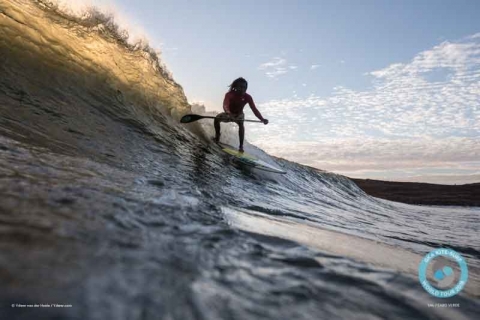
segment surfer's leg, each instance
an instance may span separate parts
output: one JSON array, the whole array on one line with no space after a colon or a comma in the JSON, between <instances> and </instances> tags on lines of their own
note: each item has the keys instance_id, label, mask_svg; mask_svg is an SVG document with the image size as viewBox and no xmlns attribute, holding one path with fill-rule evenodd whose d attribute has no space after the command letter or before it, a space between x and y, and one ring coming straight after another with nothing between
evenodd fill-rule
<instances>
[{"instance_id":1,"label":"surfer's leg","mask_svg":"<svg viewBox=\"0 0 480 320\"><path fill-rule=\"evenodd\" d=\"M236 121L236 122L239 127L239 151L242 152L244 151L243 147L245 131L244 125L244 121ZM244 114L242 113L236 117L236 120L243 120L244 118Z\"/></svg>"},{"instance_id":2,"label":"surfer's leg","mask_svg":"<svg viewBox=\"0 0 480 320\"><path fill-rule=\"evenodd\" d=\"M215 136L215 141L218 142L219 142L221 133L220 123L220 119L219 118L215 118L214 120Z\"/></svg>"},{"instance_id":3,"label":"surfer's leg","mask_svg":"<svg viewBox=\"0 0 480 320\"><path fill-rule=\"evenodd\" d=\"M215 136L214 140L217 142L221 141L220 140L221 131L220 124L222 122L228 122L228 115L224 112L217 115L214 120Z\"/></svg>"},{"instance_id":4,"label":"surfer's leg","mask_svg":"<svg viewBox=\"0 0 480 320\"><path fill-rule=\"evenodd\" d=\"M241 122L237 122L237 123L239 126L239 143L240 141L239 150L241 152L243 152L243 148L244 138L245 132L244 123L242 120Z\"/></svg>"}]
</instances>

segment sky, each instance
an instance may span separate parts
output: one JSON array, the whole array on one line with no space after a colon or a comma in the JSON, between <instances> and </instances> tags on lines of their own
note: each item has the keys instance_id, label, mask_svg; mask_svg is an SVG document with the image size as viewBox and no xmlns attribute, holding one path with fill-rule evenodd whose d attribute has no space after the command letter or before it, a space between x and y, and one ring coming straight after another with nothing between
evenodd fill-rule
<instances>
[{"instance_id":1,"label":"sky","mask_svg":"<svg viewBox=\"0 0 480 320\"><path fill-rule=\"evenodd\" d=\"M183 87L189 102L204 104L208 111L220 112L227 87L235 78L242 76L249 81L249 91L261 113L271 122L267 125L247 124L246 140L275 156L352 177L399 181L414 181L453 184L480 182L480 18L480 1L422 0L340 0L325 1L301 0L249 0L239 1L217 0L142 0L109 0L109 5L133 36L145 37L153 47L161 50L161 57L176 81ZM247 106L245 110L246 118L256 118Z\"/></svg>"}]
</instances>

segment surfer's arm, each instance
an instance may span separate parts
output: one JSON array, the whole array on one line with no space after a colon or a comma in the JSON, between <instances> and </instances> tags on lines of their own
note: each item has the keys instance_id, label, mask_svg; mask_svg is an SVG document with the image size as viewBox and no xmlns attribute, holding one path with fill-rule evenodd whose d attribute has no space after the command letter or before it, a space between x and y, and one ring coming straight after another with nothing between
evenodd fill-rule
<instances>
[{"instance_id":1,"label":"surfer's arm","mask_svg":"<svg viewBox=\"0 0 480 320\"><path fill-rule=\"evenodd\" d=\"M256 107L254 102L251 96L249 96L248 99L248 103L251 109L255 115L259 120L264 121L264 119L263 117Z\"/></svg>"},{"instance_id":2,"label":"surfer's arm","mask_svg":"<svg viewBox=\"0 0 480 320\"><path fill-rule=\"evenodd\" d=\"M225 112L229 114L231 113L230 108L230 94L228 93L226 93L224 99L223 104L223 108Z\"/></svg>"}]
</instances>

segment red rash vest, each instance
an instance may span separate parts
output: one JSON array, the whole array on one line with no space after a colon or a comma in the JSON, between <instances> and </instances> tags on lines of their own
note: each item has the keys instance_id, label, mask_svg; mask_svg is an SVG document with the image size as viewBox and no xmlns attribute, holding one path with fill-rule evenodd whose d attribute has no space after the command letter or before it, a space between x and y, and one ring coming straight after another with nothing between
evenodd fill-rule
<instances>
[{"instance_id":1,"label":"red rash vest","mask_svg":"<svg viewBox=\"0 0 480 320\"><path fill-rule=\"evenodd\" d=\"M223 104L224 111L231 114L238 115L242 113L245 106L248 103L250 107L253 112L259 119L263 121L263 118L260 112L258 111L252 98L249 94L246 93L242 95L238 95L237 93L231 91L226 93Z\"/></svg>"}]
</instances>

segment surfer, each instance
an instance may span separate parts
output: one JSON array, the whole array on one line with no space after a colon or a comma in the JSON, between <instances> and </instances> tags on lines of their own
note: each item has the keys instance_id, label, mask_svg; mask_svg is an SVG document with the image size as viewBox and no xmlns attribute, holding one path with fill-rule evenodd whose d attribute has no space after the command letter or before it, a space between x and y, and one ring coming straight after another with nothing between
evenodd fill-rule
<instances>
[{"instance_id":1,"label":"surfer","mask_svg":"<svg viewBox=\"0 0 480 320\"><path fill-rule=\"evenodd\" d=\"M244 78L240 77L233 81L229 87L230 89L225 95L223 106L224 112L217 115L214 121L215 133L214 141L219 142L220 140L220 122L234 122L238 124L239 128L239 152L244 152L243 146L245 130L244 127L244 117L243 108L248 103L255 116L265 124L268 124L268 120L263 118L260 112L258 111L252 98L246 91L248 86L248 82Z\"/></svg>"}]
</instances>

